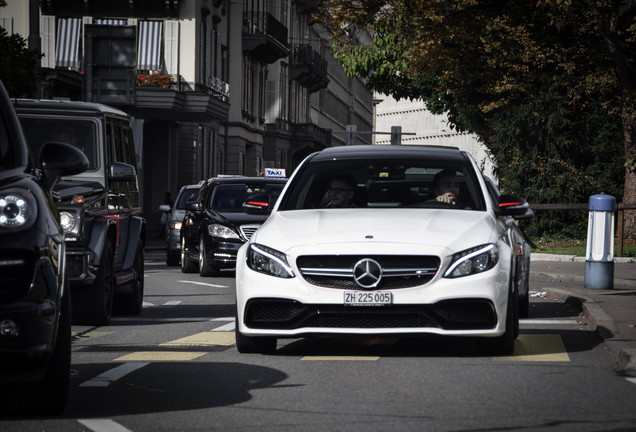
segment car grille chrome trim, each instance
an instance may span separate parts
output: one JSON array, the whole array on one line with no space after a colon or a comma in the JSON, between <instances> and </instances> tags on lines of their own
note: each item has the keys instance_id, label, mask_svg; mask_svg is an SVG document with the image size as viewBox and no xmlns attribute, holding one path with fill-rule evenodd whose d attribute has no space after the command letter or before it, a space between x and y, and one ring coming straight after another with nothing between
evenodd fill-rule
<instances>
[{"instance_id":1,"label":"car grille chrome trim","mask_svg":"<svg viewBox=\"0 0 636 432\"><path fill-rule=\"evenodd\" d=\"M241 225L239 228L242 235L245 239L249 240L256 231L261 225L259 224L247 224L245 225Z\"/></svg>"},{"instance_id":2,"label":"car grille chrome trim","mask_svg":"<svg viewBox=\"0 0 636 432\"><path fill-rule=\"evenodd\" d=\"M382 268L382 280L374 289L390 289L405 288L422 285L430 281L439 271L440 260L437 256L388 255L370 256L348 255L329 256L319 255L315 256L301 256L296 260L301 274L306 281L314 285L325 287L341 289L361 289L354 279L354 265L363 258L369 258L378 262Z\"/></svg>"}]
</instances>

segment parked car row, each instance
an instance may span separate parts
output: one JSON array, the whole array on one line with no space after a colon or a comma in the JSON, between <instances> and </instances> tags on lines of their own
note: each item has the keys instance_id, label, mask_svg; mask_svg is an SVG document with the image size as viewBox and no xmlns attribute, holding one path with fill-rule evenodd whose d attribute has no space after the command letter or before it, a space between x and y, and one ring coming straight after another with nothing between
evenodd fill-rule
<instances>
[{"instance_id":1,"label":"parked car row","mask_svg":"<svg viewBox=\"0 0 636 432\"><path fill-rule=\"evenodd\" d=\"M140 215L135 156L129 117L125 113L102 105L62 101L11 100L0 80L0 361L0 413L55 414L64 410L68 395L71 355L71 323L102 325L109 321L114 305L121 313L134 314L140 313L143 300L145 221Z\"/></svg>"}]
</instances>

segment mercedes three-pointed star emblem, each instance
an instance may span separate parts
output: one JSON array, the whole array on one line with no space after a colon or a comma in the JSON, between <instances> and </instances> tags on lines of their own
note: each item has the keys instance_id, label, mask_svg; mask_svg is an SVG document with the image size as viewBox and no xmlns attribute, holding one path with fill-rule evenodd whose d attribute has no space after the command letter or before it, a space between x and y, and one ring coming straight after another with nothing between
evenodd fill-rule
<instances>
[{"instance_id":1,"label":"mercedes three-pointed star emblem","mask_svg":"<svg viewBox=\"0 0 636 432\"><path fill-rule=\"evenodd\" d=\"M368 258L364 258L356 263L353 268L353 273L354 279L358 286L365 289L371 289L377 287L381 280L383 271L381 265L375 260Z\"/></svg>"}]
</instances>

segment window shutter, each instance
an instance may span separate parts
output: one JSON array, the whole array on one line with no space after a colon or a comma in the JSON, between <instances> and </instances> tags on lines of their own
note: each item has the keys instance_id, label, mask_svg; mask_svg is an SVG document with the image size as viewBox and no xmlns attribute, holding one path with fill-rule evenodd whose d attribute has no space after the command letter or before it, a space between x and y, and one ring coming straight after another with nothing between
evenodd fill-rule
<instances>
[{"instance_id":1,"label":"window shutter","mask_svg":"<svg viewBox=\"0 0 636 432\"><path fill-rule=\"evenodd\" d=\"M44 56L41 60L41 67L46 68L55 68L55 16L42 15L41 18L40 32L41 42L41 49Z\"/></svg>"},{"instance_id":2,"label":"window shutter","mask_svg":"<svg viewBox=\"0 0 636 432\"><path fill-rule=\"evenodd\" d=\"M177 75L179 71L179 61L178 57L179 51L179 21L171 20L165 20L164 41L164 58L166 69L166 73L172 75Z\"/></svg>"}]
</instances>

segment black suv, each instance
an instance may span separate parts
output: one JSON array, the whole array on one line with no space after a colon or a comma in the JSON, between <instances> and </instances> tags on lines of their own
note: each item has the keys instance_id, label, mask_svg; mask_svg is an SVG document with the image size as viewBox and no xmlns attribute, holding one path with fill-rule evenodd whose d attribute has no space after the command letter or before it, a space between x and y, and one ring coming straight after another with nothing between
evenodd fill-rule
<instances>
[{"instance_id":1,"label":"black suv","mask_svg":"<svg viewBox=\"0 0 636 432\"><path fill-rule=\"evenodd\" d=\"M38 413L51 414L61 412L66 406L69 384L71 344L70 294L66 285L64 232L60 224L59 215L50 196L50 189L60 175L78 174L89 166L85 155L67 144L52 142L43 143L40 151L30 156L19 122L2 82L0 81L0 383L0 413ZM37 165L32 162L37 157Z\"/></svg>"},{"instance_id":2,"label":"black suv","mask_svg":"<svg viewBox=\"0 0 636 432\"><path fill-rule=\"evenodd\" d=\"M142 310L144 283L144 248L146 236L146 223L141 213L137 174L136 156L130 117L122 111L99 104L67 101L17 100L14 105L21 121L31 151L36 155L45 141L52 140L67 142L83 151L89 161L89 170L77 175L63 177L54 190L54 197L66 233L67 271L72 293L73 322L77 324L103 325L109 322L113 310L125 314L137 314Z\"/></svg>"},{"instance_id":3,"label":"black suv","mask_svg":"<svg viewBox=\"0 0 636 432\"><path fill-rule=\"evenodd\" d=\"M181 229L181 270L185 273L199 272L201 276L217 276L221 268L235 268L237 250L245 243L267 218L267 216L246 214L243 210L243 204L250 196L268 194L271 198L271 203L264 203L273 206L281 192L287 180L286 178L270 177L216 177L205 182L192 202L186 205L186 212Z\"/></svg>"}]
</instances>

